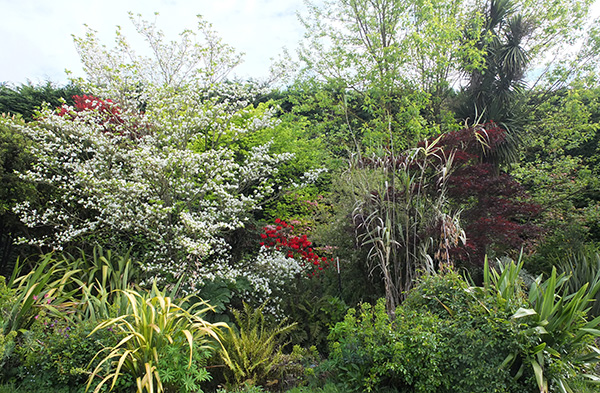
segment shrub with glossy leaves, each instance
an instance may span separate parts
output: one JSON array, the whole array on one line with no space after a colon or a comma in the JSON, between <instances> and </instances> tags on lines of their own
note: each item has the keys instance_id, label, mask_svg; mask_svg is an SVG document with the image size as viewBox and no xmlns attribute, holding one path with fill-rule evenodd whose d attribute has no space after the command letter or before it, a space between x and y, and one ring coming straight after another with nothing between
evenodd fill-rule
<instances>
[{"instance_id":1,"label":"shrub with glossy leaves","mask_svg":"<svg viewBox=\"0 0 600 393\"><path fill-rule=\"evenodd\" d=\"M586 320L586 313L600 285L597 281L590 288L586 283L573 294L564 289L569 277L554 272L544 281L540 276L527 287L520 274L522 265L510 261L492 270L486 263L483 287L470 286L456 273L425 276L409 294L405 303L398 309L394 324L385 316L381 300L375 308L364 304L358 311L350 310L344 322L336 325L331 334L332 348L330 359L334 366L331 370L340 382L359 388L376 390L394 387L403 392L519 392L530 391L566 393L585 382L597 384L600 379L595 368L600 358L594 339L600 336L600 318ZM416 337L419 344L411 346Z\"/></svg>"},{"instance_id":2,"label":"shrub with glossy leaves","mask_svg":"<svg viewBox=\"0 0 600 393\"><path fill-rule=\"evenodd\" d=\"M358 309L350 309L343 322L338 323L331 331L329 338L331 347L328 362L324 364L324 371L332 374L335 380L344 387L344 391L369 391L395 387L400 391L415 391L420 392L435 391L445 383L440 368L442 360L441 353L435 349L442 344L442 338L438 330L439 321L437 317L423 313L407 312L401 306L397 310L395 325L387 314L384 301L380 299L374 307L368 304L362 304Z\"/></svg>"},{"instance_id":3,"label":"shrub with glossy leaves","mask_svg":"<svg viewBox=\"0 0 600 393\"><path fill-rule=\"evenodd\" d=\"M495 298L479 290L471 288L455 272L442 275L424 276L409 294L405 303L396 309L396 318L393 323L387 314L382 299L374 307L364 303L356 310L351 310L343 321L333 328L330 335L331 351L328 369L343 386L345 390L383 391L396 389L400 392L442 392L453 393L522 392L535 386L531 379L531 373L515 378L515 372L509 367L501 367L507 357L527 343L527 336L522 337L518 324L511 320L511 314L494 308Z\"/></svg>"}]
</instances>

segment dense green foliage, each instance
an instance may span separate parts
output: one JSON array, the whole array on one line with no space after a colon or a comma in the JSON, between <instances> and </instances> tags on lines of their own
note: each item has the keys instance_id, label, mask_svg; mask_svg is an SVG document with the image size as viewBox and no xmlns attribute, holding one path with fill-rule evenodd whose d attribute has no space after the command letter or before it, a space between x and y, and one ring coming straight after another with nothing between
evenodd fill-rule
<instances>
[{"instance_id":1,"label":"dense green foliage","mask_svg":"<svg viewBox=\"0 0 600 393\"><path fill-rule=\"evenodd\" d=\"M396 319L392 322L386 313L383 300L373 307L363 303L358 310L351 309L346 318L332 329L330 336L332 348L326 368L347 391L364 390L384 391L390 389L402 392L513 392L534 391L536 386L542 391L564 391L572 384L585 379L585 373L593 373L593 368L598 359L593 339L600 333L596 328L599 321L585 322L585 309L598 290L597 283L594 288L582 287L573 298L561 290L567 277L553 275L546 281L536 280L527 291L519 275L520 266L512 264L490 273L494 278L483 287L469 286L465 280L453 272L426 277L410 293L405 303L396 310Z\"/></svg>"},{"instance_id":2,"label":"dense green foliage","mask_svg":"<svg viewBox=\"0 0 600 393\"><path fill-rule=\"evenodd\" d=\"M276 88L261 83L226 80L242 57L200 17L197 30L185 30L175 42L167 41L155 24L130 14L135 29L152 48L150 57L138 56L118 28L114 49L103 46L93 29L75 40L86 75L66 86L0 85L0 382L13 391L176 393L206 391L252 393L290 389L294 392L588 392L586 383L600 381L597 373L599 325L600 247L600 105L597 66L600 62L600 26L586 21L590 0L328 0L308 4L309 13L300 17L308 31L295 64L283 64L287 71L299 71Z\"/></svg>"},{"instance_id":3,"label":"dense green foliage","mask_svg":"<svg viewBox=\"0 0 600 393\"><path fill-rule=\"evenodd\" d=\"M27 230L17 217L13 210L16 204L25 200L36 192L35 187L21 179L19 174L29 169L34 160L30 152L31 142L23 133L20 128L25 123L20 118L13 115L14 122L10 123L1 122L0 127L0 180L3 186L0 190L0 274L9 275L19 252L18 247L14 244L16 239L24 234ZM23 250L24 254L31 251Z\"/></svg>"},{"instance_id":4,"label":"dense green foliage","mask_svg":"<svg viewBox=\"0 0 600 393\"><path fill-rule=\"evenodd\" d=\"M5 113L11 115L20 115L25 121L32 121L43 105L48 104L54 107L58 107L64 102L72 104L74 95L78 95L82 93L80 88L72 84L64 86L57 86L48 81L45 85L34 85L30 83L14 87L4 84L0 84L0 113Z\"/></svg>"}]
</instances>

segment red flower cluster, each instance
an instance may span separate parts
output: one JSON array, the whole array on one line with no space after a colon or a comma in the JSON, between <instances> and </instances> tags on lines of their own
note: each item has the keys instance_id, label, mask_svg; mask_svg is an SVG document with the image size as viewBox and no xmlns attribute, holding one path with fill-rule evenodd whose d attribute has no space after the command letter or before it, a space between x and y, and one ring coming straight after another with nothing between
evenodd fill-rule
<instances>
[{"instance_id":1,"label":"red flower cluster","mask_svg":"<svg viewBox=\"0 0 600 393\"><path fill-rule=\"evenodd\" d=\"M124 122L120 117L121 109L109 99L103 100L97 97L89 95L80 96L76 95L73 98L77 112L90 111L96 111L104 116L108 117L112 121L120 124ZM65 107L61 107L58 113L61 116L72 115Z\"/></svg>"},{"instance_id":2,"label":"red flower cluster","mask_svg":"<svg viewBox=\"0 0 600 393\"><path fill-rule=\"evenodd\" d=\"M100 98L90 95L85 95L81 96L75 95L73 98L75 103L75 107L78 112L94 111L98 113L98 118L96 122L103 127L103 131L119 135L123 135L125 127L130 136L135 137L139 136L140 132L140 128L148 128L147 126L141 125L136 121L130 121L126 122L122 115L122 109L111 100L109 99L104 100ZM68 111L65 107L61 107L57 114L61 116L70 116L73 120L77 115Z\"/></svg>"},{"instance_id":3,"label":"red flower cluster","mask_svg":"<svg viewBox=\"0 0 600 393\"><path fill-rule=\"evenodd\" d=\"M287 252L287 257L292 258L299 258L302 266L308 270L308 275L312 277L316 276L321 271L328 267L333 258L328 259L327 257L317 255L312 247L312 243L308 240L306 235L298 236L293 235L294 226L276 218L275 225L270 225L263 228L264 232L261 235L261 246L267 248L273 247L277 250L282 250Z\"/></svg>"}]
</instances>

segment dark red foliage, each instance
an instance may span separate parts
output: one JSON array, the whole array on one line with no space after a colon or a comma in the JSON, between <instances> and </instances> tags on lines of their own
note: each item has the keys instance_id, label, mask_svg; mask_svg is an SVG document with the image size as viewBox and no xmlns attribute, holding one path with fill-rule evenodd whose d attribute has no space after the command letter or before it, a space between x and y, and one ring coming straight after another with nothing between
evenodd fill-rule
<instances>
[{"instance_id":1,"label":"dark red foliage","mask_svg":"<svg viewBox=\"0 0 600 393\"><path fill-rule=\"evenodd\" d=\"M501 127L492 122L489 122L484 124L469 128L465 128L457 131L444 134L440 140L440 145L446 152L455 151L455 165L463 165L468 163L473 160L480 160L487 155L493 154L498 147L506 141L506 131Z\"/></svg>"},{"instance_id":2,"label":"dark red foliage","mask_svg":"<svg viewBox=\"0 0 600 393\"><path fill-rule=\"evenodd\" d=\"M510 175L501 171L492 164L485 162L486 155L491 154L506 138L506 131L493 123L488 123L482 126L471 128L445 134L439 142L446 152L455 149L455 155L452 174L449 179L448 193L458 207L463 209L461 217L467 237L467 245L452 250L455 258L479 265L483 264L485 253L517 252L532 242L541 232L539 227L531 222L540 210L540 206L529 201L529 197L522 186Z\"/></svg>"}]
</instances>

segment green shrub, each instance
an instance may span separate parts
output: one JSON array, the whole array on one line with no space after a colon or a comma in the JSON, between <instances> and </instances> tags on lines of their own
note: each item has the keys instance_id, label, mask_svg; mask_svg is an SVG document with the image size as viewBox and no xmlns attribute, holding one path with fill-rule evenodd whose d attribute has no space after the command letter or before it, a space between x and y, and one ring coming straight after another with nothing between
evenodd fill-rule
<instances>
[{"instance_id":1,"label":"green shrub","mask_svg":"<svg viewBox=\"0 0 600 393\"><path fill-rule=\"evenodd\" d=\"M321 382L316 378L315 369L321 362L321 356L315 346L307 348L303 348L298 345L294 345L292 352L283 356L280 366L283 371L281 387L287 388L317 384Z\"/></svg>"},{"instance_id":2,"label":"green shrub","mask_svg":"<svg viewBox=\"0 0 600 393\"><path fill-rule=\"evenodd\" d=\"M12 307L13 302L16 300L14 290L6 285L5 278L4 276L0 276L0 326L4 326L6 321L10 315L9 311ZM11 355L15 345L15 339L17 335L16 331L12 330L5 335L3 331L0 334L0 368L4 366L7 360Z\"/></svg>"},{"instance_id":3,"label":"green shrub","mask_svg":"<svg viewBox=\"0 0 600 393\"><path fill-rule=\"evenodd\" d=\"M478 287L471 287L457 273L449 272L442 275L425 276L407 299L402 309L417 313L430 312L438 317L438 333L442 337L438 349L441 358L440 370L446 383L444 387L436 390L442 392L482 392L519 392L531 390L535 385L530 370L523 370L520 375L517 374L520 364L515 363L513 368L500 366L513 354L522 352L535 346L536 334L528 331L529 326L514 320L510 308L502 307L506 302L500 302L494 293L489 293ZM519 282L515 282L515 297L524 300ZM400 329L403 322L397 321Z\"/></svg>"},{"instance_id":4,"label":"green shrub","mask_svg":"<svg viewBox=\"0 0 600 393\"><path fill-rule=\"evenodd\" d=\"M346 390L386 391L395 389L400 392L451 392L456 393L521 392L535 386L531 381L531 374L525 374L515 379L514 371L510 367L500 367L510 354L519 350L528 337L521 334L520 327L507 312L500 312L494 308L495 298L480 289L469 288L465 281L454 272L443 275L426 276L409 295L405 303L397 309L395 322L391 321L386 313L384 299L380 300L374 307L364 303L358 310L351 310L342 323L337 324L330 334L331 350L329 369Z\"/></svg>"},{"instance_id":5,"label":"green shrub","mask_svg":"<svg viewBox=\"0 0 600 393\"><path fill-rule=\"evenodd\" d=\"M41 313L31 329L23 333L11 361L11 369L6 377L19 385L23 389L36 392L55 392L60 391L76 393L84 392L89 373L88 366L97 353L107 346L116 344L116 336L108 330L99 331L90 336L95 324L87 320L73 325L61 320L52 319Z\"/></svg>"},{"instance_id":6,"label":"green shrub","mask_svg":"<svg viewBox=\"0 0 600 393\"><path fill-rule=\"evenodd\" d=\"M401 392L480 393L495 392L573 392L572 386L579 386L585 381L598 383L599 379L594 368L599 359L600 349L594 344L594 338L600 336L600 318L586 321L586 313L600 285L596 284L590 289L587 284L571 295L564 287L569 278L554 271L545 282L540 277L532 282L528 291L520 276L522 264L511 262L493 270L486 265L483 287L471 287L457 274L452 272L424 277L408 295L404 304L397 309L396 319L392 322L386 317L383 300L374 307L363 304L359 310L351 310L344 321L336 325L330 336L332 348L329 372L348 390L382 391L388 389L396 389Z\"/></svg>"},{"instance_id":7,"label":"green shrub","mask_svg":"<svg viewBox=\"0 0 600 393\"><path fill-rule=\"evenodd\" d=\"M298 324L298 328L292 333L291 339L293 343L297 343L305 347L314 346L323 354L327 354L327 337L329 333L329 329L342 320L348 308L343 300L338 297L329 295L321 296L315 296L309 289L303 293L298 292L289 298L288 313L293 320Z\"/></svg>"},{"instance_id":8,"label":"green shrub","mask_svg":"<svg viewBox=\"0 0 600 393\"><path fill-rule=\"evenodd\" d=\"M398 326L391 322L387 313L384 299L380 299L374 307L368 304L363 304L357 309L350 309L343 322L338 323L331 331L329 338L331 343L330 356L321 371L332 374L335 380L347 391L378 391L385 388L395 388L401 391L415 391L420 392L435 391L443 382L440 366L441 358L439 352L435 350L441 343L441 337L436 330L439 324L438 318L432 315L411 312L398 315Z\"/></svg>"},{"instance_id":9,"label":"green shrub","mask_svg":"<svg viewBox=\"0 0 600 393\"><path fill-rule=\"evenodd\" d=\"M191 367L189 360L190 352L188 347L181 342L174 342L173 344L169 344L163 349L164 355L159 359L158 368L159 374L165 393L192 393L201 392L201 384L212 379L206 368L207 360L213 352L206 348L195 344L192 353L192 360Z\"/></svg>"},{"instance_id":10,"label":"green shrub","mask_svg":"<svg viewBox=\"0 0 600 393\"><path fill-rule=\"evenodd\" d=\"M297 387L287 391L287 393L345 393L345 390L341 390L339 386L329 383L321 387Z\"/></svg>"},{"instance_id":11,"label":"green shrub","mask_svg":"<svg viewBox=\"0 0 600 393\"><path fill-rule=\"evenodd\" d=\"M597 250L587 250L572 254L558 262L556 266L559 273L571 276L565 286L569 294L576 293L583 285L587 284L592 288L600 279L600 252ZM600 315L600 290L596 294L588 314L591 319Z\"/></svg>"}]
</instances>

